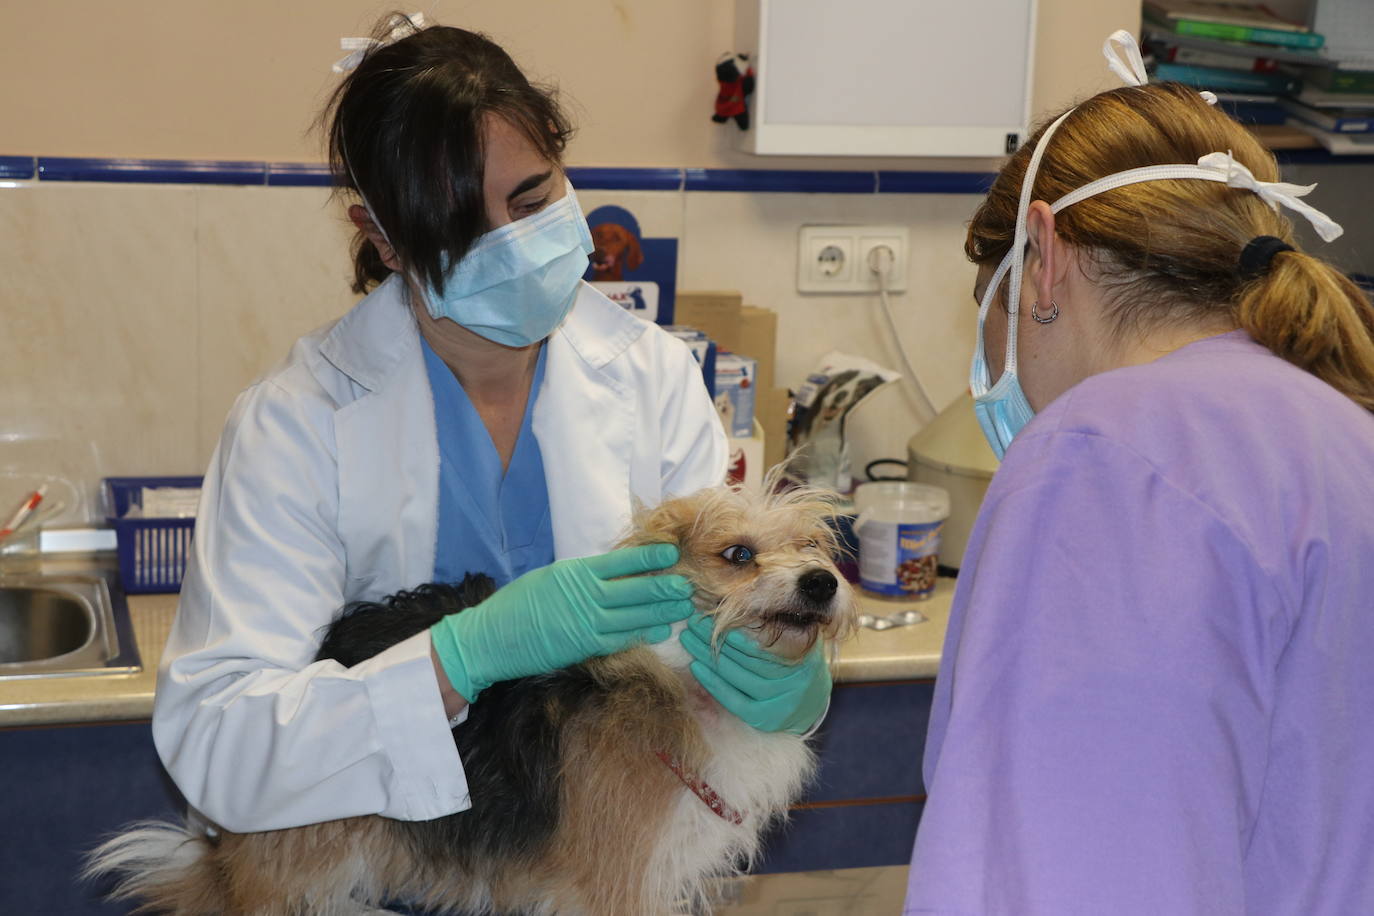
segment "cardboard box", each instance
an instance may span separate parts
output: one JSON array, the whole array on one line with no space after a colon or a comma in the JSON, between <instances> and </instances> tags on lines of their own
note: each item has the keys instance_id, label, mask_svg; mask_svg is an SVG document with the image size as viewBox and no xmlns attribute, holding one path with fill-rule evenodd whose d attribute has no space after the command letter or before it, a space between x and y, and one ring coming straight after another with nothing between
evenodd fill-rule
<instances>
[{"instance_id":1,"label":"cardboard box","mask_svg":"<svg viewBox=\"0 0 1374 916\"><path fill-rule=\"evenodd\" d=\"M776 352L777 314L771 310L751 305L743 305L739 313L738 336L735 346L727 349L754 358L758 364L758 384L760 388L772 388L775 382L774 367Z\"/></svg>"},{"instance_id":2,"label":"cardboard box","mask_svg":"<svg viewBox=\"0 0 1374 916\"><path fill-rule=\"evenodd\" d=\"M724 291L690 292L678 291L675 309L675 323L701 330L723 350L751 357L758 363L758 384L764 388L773 388L775 377L777 314L770 309L744 304L741 293Z\"/></svg>"},{"instance_id":3,"label":"cardboard box","mask_svg":"<svg viewBox=\"0 0 1374 916\"><path fill-rule=\"evenodd\" d=\"M792 401L789 391L785 388L766 388L761 385L755 393L755 419L763 434L764 442L763 459L765 468L770 468L783 461L786 456L788 415Z\"/></svg>"},{"instance_id":4,"label":"cardboard box","mask_svg":"<svg viewBox=\"0 0 1374 916\"><path fill-rule=\"evenodd\" d=\"M737 292L690 292L678 291L675 306L674 323L701 330L724 349L732 349L732 345L738 343L738 327L740 310L743 306L743 296Z\"/></svg>"},{"instance_id":5,"label":"cardboard box","mask_svg":"<svg viewBox=\"0 0 1374 916\"><path fill-rule=\"evenodd\" d=\"M699 329L718 344L721 350L734 352L754 359L756 363L755 414L763 432L765 466L770 467L785 458L787 431L787 415L790 399L786 388L775 387L777 313L769 309L744 304L741 293L730 291L679 291L677 295L675 321L679 324Z\"/></svg>"}]
</instances>

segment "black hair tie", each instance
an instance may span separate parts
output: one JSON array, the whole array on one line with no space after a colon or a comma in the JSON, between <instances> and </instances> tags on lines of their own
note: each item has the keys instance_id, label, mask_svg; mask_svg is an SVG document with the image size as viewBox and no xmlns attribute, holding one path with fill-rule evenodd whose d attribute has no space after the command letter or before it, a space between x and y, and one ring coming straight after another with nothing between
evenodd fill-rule
<instances>
[{"instance_id":1,"label":"black hair tie","mask_svg":"<svg viewBox=\"0 0 1374 916\"><path fill-rule=\"evenodd\" d=\"M1254 238L1245 246L1240 255L1238 263L1238 273L1242 280L1252 280L1267 272L1274 257L1279 253L1285 251L1295 251L1294 247L1283 240L1274 236L1262 235Z\"/></svg>"}]
</instances>

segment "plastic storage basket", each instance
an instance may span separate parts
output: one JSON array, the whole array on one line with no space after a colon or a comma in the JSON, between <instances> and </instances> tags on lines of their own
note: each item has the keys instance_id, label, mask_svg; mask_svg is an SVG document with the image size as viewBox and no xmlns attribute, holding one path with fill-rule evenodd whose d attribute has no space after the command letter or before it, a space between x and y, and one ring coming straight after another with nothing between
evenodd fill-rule
<instances>
[{"instance_id":1,"label":"plastic storage basket","mask_svg":"<svg viewBox=\"0 0 1374 916\"><path fill-rule=\"evenodd\" d=\"M200 475L179 477L113 477L104 479L108 512L107 521L116 532L118 561L124 589L129 593L165 593L178 591L189 555L195 522L195 518L124 518L131 506L141 506L142 490L149 487L201 487L203 479Z\"/></svg>"}]
</instances>

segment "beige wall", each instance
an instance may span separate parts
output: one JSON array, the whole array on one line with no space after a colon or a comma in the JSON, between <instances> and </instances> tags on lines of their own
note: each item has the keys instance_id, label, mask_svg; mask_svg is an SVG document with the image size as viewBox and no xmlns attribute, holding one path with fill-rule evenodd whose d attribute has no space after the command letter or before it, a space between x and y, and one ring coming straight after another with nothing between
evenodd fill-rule
<instances>
[{"instance_id":1,"label":"beige wall","mask_svg":"<svg viewBox=\"0 0 1374 916\"><path fill-rule=\"evenodd\" d=\"M347 0L189 0L45 0L40 4L0 0L0 86L0 154L317 161L323 156L311 123L338 79L329 68L340 55L338 37L368 34L377 18L398 5ZM581 165L762 167L780 165L733 150L731 130L709 122L715 88L712 67L717 54L733 47L733 0L471 0L427 4L437 21L490 32L534 78L560 84L582 129L570 157ZM1108 85L1097 49L1108 31L1138 26L1139 0L1041 0L1034 83L1036 111L1062 106L1078 94ZM855 161L788 159L782 166L847 167ZM899 159L862 161L894 168L930 167Z\"/></svg>"},{"instance_id":2,"label":"beige wall","mask_svg":"<svg viewBox=\"0 0 1374 916\"><path fill-rule=\"evenodd\" d=\"M12 498L5 486L16 440L56 441L44 466L61 469L79 455L90 474L200 473L236 391L284 355L292 339L348 308L346 232L340 207L324 189L20 182L0 185L0 315L10 346L0 364L0 504ZM328 72L341 34L360 34L381 6L318 0L281 6L264 3L50 2L37 7L1 0L0 77L29 91L0 93L0 154L297 160L321 158L302 132L335 79ZM679 289L735 289L779 313L778 379L794 387L831 347L900 365L876 302L868 296L802 296L794 289L798 227L815 222L899 223L910 228L912 249L907 292L893 298L901 337L934 401L942 407L964 390L973 332L972 269L960 255L965 223L977 200L969 195L849 195L649 192L584 192L585 207L618 202L636 212L647 235L680 238ZM534 74L560 78L584 128L571 157L575 164L846 168L872 165L845 160L755 159L722 147L729 132L710 124L713 58L729 44L729 0L441 3L439 18L491 30ZM1105 84L1101 41L1114 27L1133 26L1137 0L1041 0L1035 98L1038 109L1058 108ZM903 453L906 440L925 419L905 389L881 391L852 421L856 461ZM930 160L899 159L883 163L899 169L932 169Z\"/></svg>"}]
</instances>

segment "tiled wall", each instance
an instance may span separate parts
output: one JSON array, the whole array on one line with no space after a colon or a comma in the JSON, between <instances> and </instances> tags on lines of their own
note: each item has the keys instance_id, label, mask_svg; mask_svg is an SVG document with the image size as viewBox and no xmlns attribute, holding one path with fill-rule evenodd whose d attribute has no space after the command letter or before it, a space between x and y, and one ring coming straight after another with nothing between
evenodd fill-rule
<instances>
[{"instance_id":1,"label":"tiled wall","mask_svg":"<svg viewBox=\"0 0 1374 916\"><path fill-rule=\"evenodd\" d=\"M0 298L8 355L0 364L0 431L7 438L52 440L51 468L70 465L69 451L85 452L94 444L96 474L198 473L204 468L231 399L244 384L282 356L293 338L346 309L352 298L344 281L346 235L325 189L24 182L0 188L0 260L3 264ZM33 463L37 453L27 449L23 460Z\"/></svg>"},{"instance_id":2,"label":"tiled wall","mask_svg":"<svg viewBox=\"0 0 1374 916\"><path fill-rule=\"evenodd\" d=\"M350 227L316 167L268 171L277 184L244 186L189 183L115 183L28 178L33 160L0 160L0 322L7 345L0 369L0 499L10 500L17 469L95 478L105 475L199 473L205 467L236 392L284 356L294 338L346 311L357 298L348 290ZM679 238L678 289L739 289L749 302L778 311L778 382L795 387L824 353L836 348L899 369L901 361L874 296L805 295L795 290L798 227L817 222L901 224L910 229L907 292L891 296L901 338L934 405L943 408L965 389L974 328L973 269L961 255L964 230L986 176L913 173L783 173L634 169L611 181L601 170L573 170L585 210L616 203L635 213L645 236ZM1367 162L1330 165L1297 161L1285 168L1291 179L1324 183L1312 200L1346 223L1347 233L1329 252L1348 271L1371 272ZM906 383L881 390L855 412L849 425L856 469L875 457L904 457L906 442L928 416ZM231 167L216 180L246 180ZM656 190L605 190L616 183Z\"/></svg>"},{"instance_id":3,"label":"tiled wall","mask_svg":"<svg viewBox=\"0 0 1374 916\"><path fill-rule=\"evenodd\" d=\"M357 298L347 289L349 227L327 187L264 187L20 180L0 186L0 308L8 346L0 367L0 434L11 439L46 437L59 449L95 450L96 474L198 473L203 470L236 392L282 357L296 337L345 311ZM899 366L876 301L870 296L803 296L795 291L797 230L808 221L899 223L910 227L912 251L908 291L892 297L904 340L933 398L942 406L963 390L973 325L972 270L960 253L964 224L977 200L976 194L760 193L674 190L655 191L582 190L586 210L612 202L632 209L647 236L680 238L679 289L740 289L748 301L779 311L778 371L780 383L796 385L819 357L833 347ZM858 459L902 453L906 439L923 420L905 391L882 391L854 419ZM54 467L69 459L52 454Z\"/></svg>"}]
</instances>

